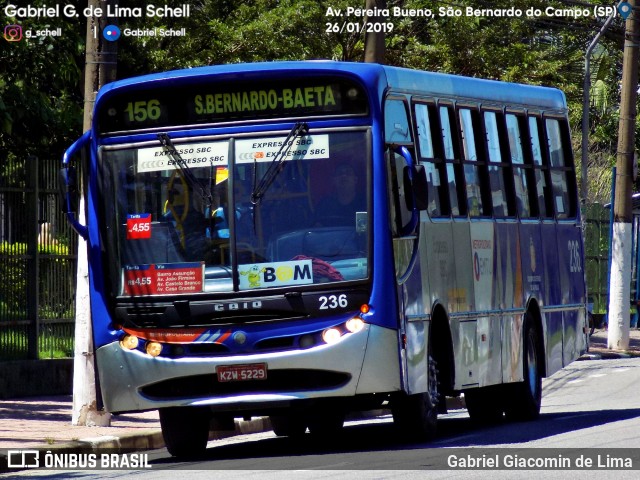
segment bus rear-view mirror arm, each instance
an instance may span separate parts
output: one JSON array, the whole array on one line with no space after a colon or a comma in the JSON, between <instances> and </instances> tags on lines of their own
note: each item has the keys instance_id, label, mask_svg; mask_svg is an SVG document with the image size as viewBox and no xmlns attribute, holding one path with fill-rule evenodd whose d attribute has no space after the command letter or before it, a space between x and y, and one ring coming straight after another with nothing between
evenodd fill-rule
<instances>
[{"instance_id":1,"label":"bus rear-view mirror arm","mask_svg":"<svg viewBox=\"0 0 640 480\"><path fill-rule=\"evenodd\" d=\"M409 150L403 146L399 146L395 148L395 152L403 157L407 165L403 170L403 186L405 193L406 208L412 212L412 217L408 224L402 229L402 235L408 235L415 231L419 221L419 211L427 209L427 188L426 173L423 165L416 165Z\"/></svg>"},{"instance_id":2,"label":"bus rear-view mirror arm","mask_svg":"<svg viewBox=\"0 0 640 480\"><path fill-rule=\"evenodd\" d=\"M86 226L79 223L78 216L78 208L81 189L79 187L77 171L71 160L77 155L81 154L82 149L86 147L89 143L91 138L90 131L88 131L68 148L64 154L62 164L63 166L59 173L59 191L62 211L66 214L67 218L71 225L78 234L86 240L88 236L88 230Z\"/></svg>"},{"instance_id":3,"label":"bus rear-view mirror arm","mask_svg":"<svg viewBox=\"0 0 640 480\"><path fill-rule=\"evenodd\" d=\"M428 204L427 191L428 193L426 171L423 165L416 164L411 154L407 148L402 146L397 146L395 151L404 158L407 164L403 171L403 180L406 197L405 195L407 209L420 211L427 210Z\"/></svg>"},{"instance_id":4,"label":"bus rear-view mirror arm","mask_svg":"<svg viewBox=\"0 0 640 480\"><path fill-rule=\"evenodd\" d=\"M411 193L410 197L414 204L409 208L414 208L418 211L423 211L427 210L428 204L428 193L426 171L424 165L415 165L412 167L406 167L404 176L405 188Z\"/></svg>"}]
</instances>

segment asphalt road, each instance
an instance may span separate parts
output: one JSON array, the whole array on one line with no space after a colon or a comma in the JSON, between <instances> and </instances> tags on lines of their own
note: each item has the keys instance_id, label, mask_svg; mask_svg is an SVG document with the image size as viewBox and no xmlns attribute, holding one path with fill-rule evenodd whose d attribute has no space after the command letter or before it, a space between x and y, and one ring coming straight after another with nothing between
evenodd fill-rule
<instances>
[{"instance_id":1,"label":"asphalt road","mask_svg":"<svg viewBox=\"0 0 640 480\"><path fill-rule=\"evenodd\" d=\"M543 382L543 406L541 418L535 422L506 423L490 426L477 426L472 423L464 409L440 417L438 438L430 443L410 443L397 436L389 416L367 421L348 423L342 436L329 444L316 442L307 434L304 439L296 441L277 437L269 432L210 442L208 450L203 457L189 462L177 461L161 450L148 453L151 469L143 471L91 472L60 472L30 471L19 473L16 477L37 477L83 479L87 478L170 479L188 474L189 480L200 478L250 479L321 478L491 478L532 478L532 471L511 469L505 466L507 461L524 461L533 454L534 462L569 462L571 469L562 470L533 468L536 478L637 478L640 462L640 358L576 362ZM461 469L449 465L451 455L463 461L470 456L477 462L489 462L497 454L501 469L475 470ZM575 463L578 456L592 460L595 468L578 470ZM634 471L627 468L627 459L631 459Z\"/></svg>"}]
</instances>

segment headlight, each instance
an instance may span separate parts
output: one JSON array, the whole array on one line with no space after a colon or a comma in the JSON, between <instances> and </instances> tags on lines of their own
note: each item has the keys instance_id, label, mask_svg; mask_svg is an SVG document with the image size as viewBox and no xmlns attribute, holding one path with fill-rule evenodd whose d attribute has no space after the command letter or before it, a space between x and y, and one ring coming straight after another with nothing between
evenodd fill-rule
<instances>
[{"instance_id":1,"label":"headlight","mask_svg":"<svg viewBox=\"0 0 640 480\"><path fill-rule=\"evenodd\" d=\"M161 344L157 342L148 342L146 345L145 349L147 353L148 354L153 357L157 357L162 351L162 344Z\"/></svg>"},{"instance_id":2,"label":"headlight","mask_svg":"<svg viewBox=\"0 0 640 480\"><path fill-rule=\"evenodd\" d=\"M120 345L123 349L128 350L132 350L138 347L139 341L137 337L132 335L126 334L120 341Z\"/></svg>"},{"instance_id":3,"label":"headlight","mask_svg":"<svg viewBox=\"0 0 640 480\"><path fill-rule=\"evenodd\" d=\"M341 333L339 329L335 328L330 328L323 331L322 336L323 340L328 344L333 344L337 342L340 338L341 337Z\"/></svg>"},{"instance_id":4,"label":"headlight","mask_svg":"<svg viewBox=\"0 0 640 480\"><path fill-rule=\"evenodd\" d=\"M347 321L345 325L347 330L352 333L356 333L360 331L364 328L365 323L362 319L358 317L355 317Z\"/></svg>"}]
</instances>

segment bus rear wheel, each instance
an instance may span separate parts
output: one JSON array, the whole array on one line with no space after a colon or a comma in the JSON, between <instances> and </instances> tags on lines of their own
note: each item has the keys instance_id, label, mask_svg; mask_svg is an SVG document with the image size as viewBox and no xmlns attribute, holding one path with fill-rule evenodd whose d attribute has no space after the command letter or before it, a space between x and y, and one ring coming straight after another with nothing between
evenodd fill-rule
<instances>
[{"instance_id":1,"label":"bus rear wheel","mask_svg":"<svg viewBox=\"0 0 640 480\"><path fill-rule=\"evenodd\" d=\"M172 407L168 408L159 409L159 413L162 432L166 448L172 456L181 457L192 457L200 455L205 452L208 440L209 432L209 423L211 418L211 414L208 408L194 407Z\"/></svg>"},{"instance_id":2,"label":"bus rear wheel","mask_svg":"<svg viewBox=\"0 0 640 480\"><path fill-rule=\"evenodd\" d=\"M429 388L427 392L409 395L402 392L395 395L392 399L392 412L394 423L402 436L414 440L424 441L433 439L436 435L437 427L438 403L439 395L437 385L437 372L436 363L433 358L429 357L429 375L428 384Z\"/></svg>"},{"instance_id":3,"label":"bus rear wheel","mask_svg":"<svg viewBox=\"0 0 640 480\"><path fill-rule=\"evenodd\" d=\"M505 409L505 413L510 420L532 420L538 418L541 406L542 378L540 356L540 346L538 332L530 315L528 313L525 317L524 328L523 381L512 386L510 400Z\"/></svg>"},{"instance_id":4,"label":"bus rear wheel","mask_svg":"<svg viewBox=\"0 0 640 480\"><path fill-rule=\"evenodd\" d=\"M503 408L500 402L502 395L499 388L493 387L485 387L464 391L464 399L468 413L473 422L485 425L499 422L503 416Z\"/></svg>"}]
</instances>

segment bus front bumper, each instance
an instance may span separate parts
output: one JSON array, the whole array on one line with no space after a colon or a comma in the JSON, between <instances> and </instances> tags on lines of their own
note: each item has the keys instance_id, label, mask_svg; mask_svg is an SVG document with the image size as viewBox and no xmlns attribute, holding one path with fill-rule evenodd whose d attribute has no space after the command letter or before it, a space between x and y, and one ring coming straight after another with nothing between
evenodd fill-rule
<instances>
[{"instance_id":1,"label":"bus front bumper","mask_svg":"<svg viewBox=\"0 0 640 480\"><path fill-rule=\"evenodd\" d=\"M106 409L111 412L137 411L179 406L209 406L215 411L249 411L284 406L298 400L353 396L357 394L390 392L400 389L397 331L367 324L363 330L345 335L334 344L290 351L247 355L176 358L153 357L137 350L124 350L117 341L99 348L96 353L100 385ZM218 367L264 364L267 369L267 380L220 382L217 375Z\"/></svg>"}]
</instances>

